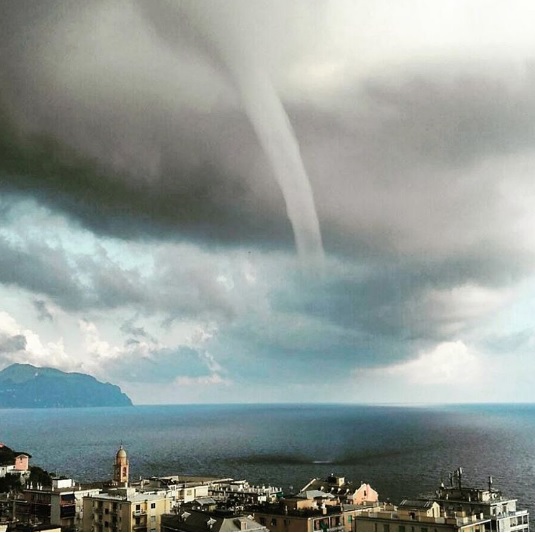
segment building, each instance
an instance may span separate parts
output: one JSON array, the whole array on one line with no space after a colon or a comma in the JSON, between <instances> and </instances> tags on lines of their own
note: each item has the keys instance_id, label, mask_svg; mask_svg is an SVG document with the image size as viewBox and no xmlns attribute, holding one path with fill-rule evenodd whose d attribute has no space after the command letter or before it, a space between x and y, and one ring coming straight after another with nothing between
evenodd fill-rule
<instances>
[{"instance_id":1,"label":"building","mask_svg":"<svg viewBox=\"0 0 535 533\"><path fill-rule=\"evenodd\" d=\"M228 477L224 479L211 477L199 476L191 476L173 475L175 476L153 477L149 479L144 479L130 485L141 491L146 490L164 490L172 491L176 501L184 503L191 502L199 498L209 497L213 483L228 481Z\"/></svg>"},{"instance_id":2,"label":"building","mask_svg":"<svg viewBox=\"0 0 535 533\"><path fill-rule=\"evenodd\" d=\"M386 504L373 511L364 511L353 517L351 531L364 532L386 531L397 532L458 531L482 532L491 531L491 520L480 515L468 515L464 512L449 516L443 513L440 506L437 502L429 500L403 500L398 506Z\"/></svg>"},{"instance_id":3,"label":"building","mask_svg":"<svg viewBox=\"0 0 535 533\"><path fill-rule=\"evenodd\" d=\"M251 515L237 514L231 511L214 510L208 511L192 509L187 510L182 509L177 512L162 516L161 527L161 531L168 531L215 532L223 531L227 532L238 531L265 532L270 530L255 521Z\"/></svg>"},{"instance_id":4,"label":"building","mask_svg":"<svg viewBox=\"0 0 535 533\"><path fill-rule=\"evenodd\" d=\"M171 513L172 509L179 504L193 503L209 497L209 490L213 483L229 481L229 478L222 478L191 476L175 476L153 477L149 479L141 479L133 483L129 482L129 463L126 451L122 445L117 452L114 464L114 477L107 492L85 498L83 504L83 531L159 531L162 515Z\"/></svg>"},{"instance_id":5,"label":"building","mask_svg":"<svg viewBox=\"0 0 535 533\"><path fill-rule=\"evenodd\" d=\"M343 512L338 500L334 496L324 497L325 493L314 498L309 498L302 496L283 498L276 504L267 504L254 508L253 517L261 525L266 527L271 531L287 532L292 531L304 532L313 531L344 531L346 522Z\"/></svg>"},{"instance_id":6,"label":"building","mask_svg":"<svg viewBox=\"0 0 535 533\"><path fill-rule=\"evenodd\" d=\"M128 486L129 476L129 462L127 454L122 445L117 452L113 468L114 468L113 480L116 485L125 487Z\"/></svg>"},{"instance_id":7,"label":"building","mask_svg":"<svg viewBox=\"0 0 535 533\"><path fill-rule=\"evenodd\" d=\"M47 487L27 488L22 490L22 500L13 501L14 517L23 524L37 523L57 526L66 529L82 527L83 497L97 495L102 489L92 486L77 485L72 479L60 478L52 478L52 486Z\"/></svg>"},{"instance_id":8,"label":"building","mask_svg":"<svg viewBox=\"0 0 535 533\"><path fill-rule=\"evenodd\" d=\"M336 476L332 474L325 479L313 478L302 490L302 492L313 490L319 490L330 493L338 497L341 503L356 505L368 505L378 503L379 499L378 493L367 483L361 482L359 486L356 486L351 482L346 481L345 477Z\"/></svg>"},{"instance_id":9,"label":"building","mask_svg":"<svg viewBox=\"0 0 535 533\"><path fill-rule=\"evenodd\" d=\"M170 513L175 501L171 491L139 491L134 488L121 487L112 489L108 492L84 498L83 505L83 531L121 531L125 532L138 531L159 531L162 514Z\"/></svg>"},{"instance_id":10,"label":"building","mask_svg":"<svg viewBox=\"0 0 535 533\"><path fill-rule=\"evenodd\" d=\"M449 475L449 483L447 487L442 484L432 497L435 501L439 503L444 513L449 516L458 513L482 515L491 520L492 531L529 531L529 512L525 510L517 510L517 499L505 497L502 492L494 488L492 477L488 477L488 484L486 488L475 488L463 485L462 478L463 474L462 467Z\"/></svg>"},{"instance_id":11,"label":"building","mask_svg":"<svg viewBox=\"0 0 535 533\"><path fill-rule=\"evenodd\" d=\"M30 473L29 460L32 456L30 454L18 452L14 452L4 444L0 442L0 478L9 475L16 475L20 478L26 477Z\"/></svg>"},{"instance_id":12,"label":"building","mask_svg":"<svg viewBox=\"0 0 535 533\"><path fill-rule=\"evenodd\" d=\"M378 509L363 512L354 517L352 531L499 531L529 531L529 514L527 510L518 510L516 504L518 500L504 497L501 492L493 488L490 476L487 488L476 488L464 486L462 482L462 467L449 475L449 485L440 487L434 494L410 500L404 500L398 505L384 505Z\"/></svg>"},{"instance_id":13,"label":"building","mask_svg":"<svg viewBox=\"0 0 535 533\"><path fill-rule=\"evenodd\" d=\"M241 480L225 479L223 480L215 480L211 482L209 490L209 495L218 501L233 505L241 506L252 505L262 503L271 503L275 502L283 495L282 488L270 486L257 486L249 484L246 480Z\"/></svg>"},{"instance_id":14,"label":"building","mask_svg":"<svg viewBox=\"0 0 535 533\"><path fill-rule=\"evenodd\" d=\"M29 461L30 457L28 454L22 453L17 455L16 455L15 459L14 468L13 470L17 472L27 472L29 469Z\"/></svg>"}]
</instances>

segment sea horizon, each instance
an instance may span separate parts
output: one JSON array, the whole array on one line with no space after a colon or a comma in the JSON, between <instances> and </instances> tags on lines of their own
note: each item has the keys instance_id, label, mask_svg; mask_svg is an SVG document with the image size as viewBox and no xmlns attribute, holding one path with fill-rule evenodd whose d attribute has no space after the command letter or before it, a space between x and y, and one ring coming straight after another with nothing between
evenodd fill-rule
<instances>
[{"instance_id":1,"label":"sea horizon","mask_svg":"<svg viewBox=\"0 0 535 533\"><path fill-rule=\"evenodd\" d=\"M312 478L326 476L333 472L355 483L365 481L378 491L381 499L394 502L432 492L459 466L463 467L467 485L485 487L489 475L493 476L495 488L512 498L517 498L520 506L535 512L534 466L531 458L535 456L535 405L527 403L481 404L444 404L429 406L329 404L312 403L137 405L129 407L97 408L7 409L0 410L2 430L0 440L11 447L32 454L32 463L52 472L82 481L100 481L111 478L113 458L121 443L129 454L132 479L163 475L208 475L246 479L251 483L279 486L286 492L297 491Z\"/></svg>"}]
</instances>

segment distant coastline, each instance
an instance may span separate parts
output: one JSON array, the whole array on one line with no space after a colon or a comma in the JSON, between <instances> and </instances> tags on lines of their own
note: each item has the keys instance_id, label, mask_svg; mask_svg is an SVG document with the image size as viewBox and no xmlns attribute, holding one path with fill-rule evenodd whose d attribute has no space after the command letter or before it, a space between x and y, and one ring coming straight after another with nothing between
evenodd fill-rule
<instances>
[{"instance_id":1,"label":"distant coastline","mask_svg":"<svg viewBox=\"0 0 535 533\"><path fill-rule=\"evenodd\" d=\"M79 373L66 373L56 369L44 367L37 367L27 364L14 364L0 371L0 408L4 409L47 408L119 407L133 406L132 400L117 386L109 383L102 383L90 375Z\"/></svg>"}]
</instances>

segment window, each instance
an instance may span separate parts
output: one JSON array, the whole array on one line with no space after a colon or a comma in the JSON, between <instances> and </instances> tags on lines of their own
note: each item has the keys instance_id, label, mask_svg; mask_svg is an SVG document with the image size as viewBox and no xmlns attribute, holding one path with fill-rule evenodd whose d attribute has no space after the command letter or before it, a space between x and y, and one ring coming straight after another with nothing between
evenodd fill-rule
<instances>
[{"instance_id":1,"label":"window","mask_svg":"<svg viewBox=\"0 0 535 533\"><path fill-rule=\"evenodd\" d=\"M405 532L406 530L404 525L400 525L398 529L399 532Z\"/></svg>"},{"instance_id":2,"label":"window","mask_svg":"<svg viewBox=\"0 0 535 533\"><path fill-rule=\"evenodd\" d=\"M265 526L266 525L266 521L265 517L259 517L259 521L262 526Z\"/></svg>"},{"instance_id":3,"label":"window","mask_svg":"<svg viewBox=\"0 0 535 533\"><path fill-rule=\"evenodd\" d=\"M151 503L151 509L155 509L156 508L156 504L155 503Z\"/></svg>"},{"instance_id":4,"label":"window","mask_svg":"<svg viewBox=\"0 0 535 533\"><path fill-rule=\"evenodd\" d=\"M383 531L388 532L390 531L390 525L388 524L383 524Z\"/></svg>"},{"instance_id":5,"label":"window","mask_svg":"<svg viewBox=\"0 0 535 533\"><path fill-rule=\"evenodd\" d=\"M272 518L271 521L270 525L272 526L276 526L277 525L277 521L276 518Z\"/></svg>"}]
</instances>

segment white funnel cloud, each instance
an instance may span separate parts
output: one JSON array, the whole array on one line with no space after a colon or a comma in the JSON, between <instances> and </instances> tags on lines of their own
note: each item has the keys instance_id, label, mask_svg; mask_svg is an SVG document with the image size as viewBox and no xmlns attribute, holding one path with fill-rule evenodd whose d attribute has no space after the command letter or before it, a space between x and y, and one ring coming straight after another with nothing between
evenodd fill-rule
<instances>
[{"instance_id":1,"label":"white funnel cloud","mask_svg":"<svg viewBox=\"0 0 535 533\"><path fill-rule=\"evenodd\" d=\"M265 153L268 158L285 200L287 213L293 229L297 249L300 259L308 266L322 264L324 257L320 228L315 206L312 189L301 157L298 143L287 115L278 96L269 79L258 67L250 65L241 69L234 78L240 91L244 107ZM233 69L234 73L239 69Z\"/></svg>"},{"instance_id":2,"label":"white funnel cloud","mask_svg":"<svg viewBox=\"0 0 535 533\"><path fill-rule=\"evenodd\" d=\"M149 16L161 38L169 44L176 46L184 36L213 61L216 67L228 76L239 93L245 111L265 152L284 197L287 213L292 226L298 254L303 266L308 268L321 267L324 261L324 253L320 229L311 186L303 163L295 134L280 99L267 74L258 64L251 50L252 43L241 36L240 23L237 18L237 7L246 4L211 1L183 0L176 2L167 0L160 2L140 2L141 9Z\"/></svg>"}]
</instances>

